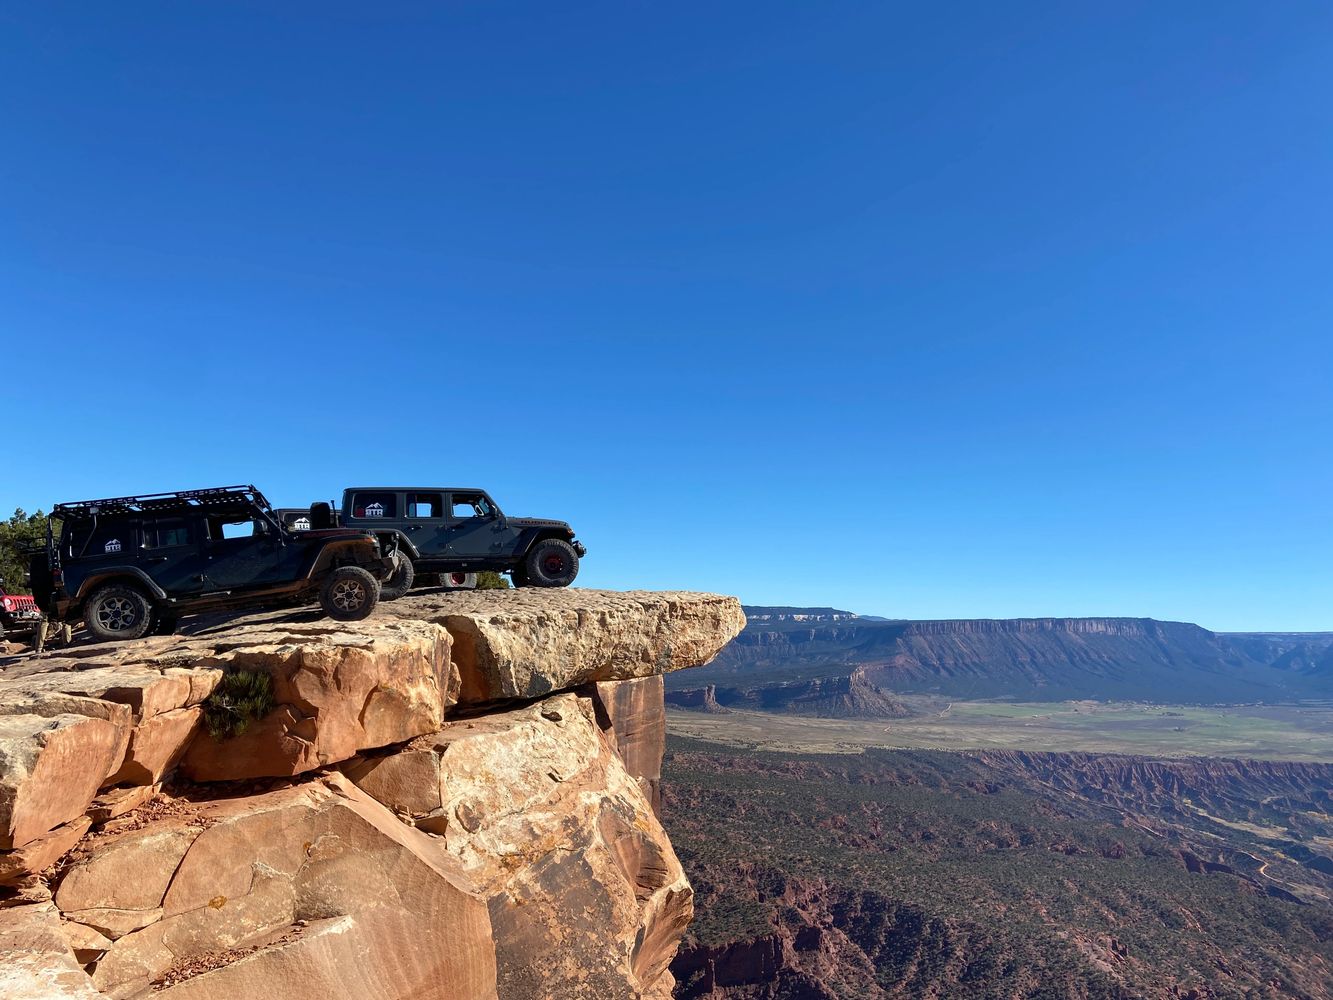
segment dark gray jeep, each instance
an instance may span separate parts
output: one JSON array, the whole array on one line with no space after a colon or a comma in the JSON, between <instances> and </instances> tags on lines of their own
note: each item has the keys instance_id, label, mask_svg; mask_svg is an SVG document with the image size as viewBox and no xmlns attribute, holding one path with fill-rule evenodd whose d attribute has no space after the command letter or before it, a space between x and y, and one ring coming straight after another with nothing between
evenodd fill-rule
<instances>
[{"instance_id":1,"label":"dark gray jeep","mask_svg":"<svg viewBox=\"0 0 1333 1000\"><path fill-rule=\"evenodd\" d=\"M171 633L182 614L249 606L268 606L318 601L328 616L346 622L367 617L380 598L380 582L389 578L398 564L371 533L351 529L293 532L286 530L261 492L251 485L66 503L53 507L44 550L34 555L30 569L31 586L38 606L56 621L83 621L88 632L98 639L134 639L153 631Z\"/></svg>"},{"instance_id":2,"label":"dark gray jeep","mask_svg":"<svg viewBox=\"0 0 1333 1000\"><path fill-rule=\"evenodd\" d=\"M419 574L466 574L484 570L509 573L514 586L563 587L573 583L586 550L566 521L508 517L483 489L454 487L408 487L376 486L345 489L340 511L334 511L329 504L317 503L304 512L286 508L281 512L289 524L300 529L316 530L337 525L374 533L386 551L397 552L395 572L382 588L385 600L405 594Z\"/></svg>"}]
</instances>

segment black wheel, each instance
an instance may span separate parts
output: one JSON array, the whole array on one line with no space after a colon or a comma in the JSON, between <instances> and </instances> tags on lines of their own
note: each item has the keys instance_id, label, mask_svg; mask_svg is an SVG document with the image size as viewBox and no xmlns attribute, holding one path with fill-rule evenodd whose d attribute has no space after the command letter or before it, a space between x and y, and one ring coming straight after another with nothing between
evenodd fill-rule
<instances>
[{"instance_id":1,"label":"black wheel","mask_svg":"<svg viewBox=\"0 0 1333 1000\"><path fill-rule=\"evenodd\" d=\"M379 600L380 586L377 580L366 570L353 566L342 566L333 571L324 582L320 592L320 605L328 616L338 621L355 621L364 619L370 614Z\"/></svg>"},{"instance_id":2,"label":"black wheel","mask_svg":"<svg viewBox=\"0 0 1333 1000\"><path fill-rule=\"evenodd\" d=\"M511 583L514 588L525 587L530 585L528 576L526 570L521 567L515 567L510 570L510 575Z\"/></svg>"},{"instance_id":3,"label":"black wheel","mask_svg":"<svg viewBox=\"0 0 1333 1000\"><path fill-rule=\"evenodd\" d=\"M570 585L578 573L578 557L571 544L559 539L545 539L534 545L524 563L529 585L548 587L561 587Z\"/></svg>"},{"instance_id":4,"label":"black wheel","mask_svg":"<svg viewBox=\"0 0 1333 1000\"><path fill-rule=\"evenodd\" d=\"M394 600L405 595L412 586L415 579L414 566L410 557L401 550L396 550L393 554L395 567L389 579L380 585L380 599L387 601Z\"/></svg>"},{"instance_id":5,"label":"black wheel","mask_svg":"<svg viewBox=\"0 0 1333 1000\"><path fill-rule=\"evenodd\" d=\"M95 591L84 604L85 627L94 638L101 640L138 639L147 634L153 623L153 607L148 597L140 590L128 584L111 584Z\"/></svg>"}]
</instances>

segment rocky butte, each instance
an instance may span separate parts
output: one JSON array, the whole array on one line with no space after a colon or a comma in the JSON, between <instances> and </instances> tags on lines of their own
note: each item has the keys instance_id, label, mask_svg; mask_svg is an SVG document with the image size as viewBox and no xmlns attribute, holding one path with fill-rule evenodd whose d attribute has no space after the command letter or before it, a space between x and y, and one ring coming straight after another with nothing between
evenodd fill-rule
<instances>
[{"instance_id":1,"label":"rocky butte","mask_svg":"<svg viewBox=\"0 0 1333 1000\"><path fill-rule=\"evenodd\" d=\"M412 596L384 605L366 622L339 625L303 612L268 613L191 626L189 633L0 661L0 998L310 998L668 998L674 984L668 968L691 917L693 894L657 815L664 737L663 674L709 662L745 625L738 601L708 594L526 589ZM246 715L246 682L264 691Z\"/></svg>"}]
</instances>

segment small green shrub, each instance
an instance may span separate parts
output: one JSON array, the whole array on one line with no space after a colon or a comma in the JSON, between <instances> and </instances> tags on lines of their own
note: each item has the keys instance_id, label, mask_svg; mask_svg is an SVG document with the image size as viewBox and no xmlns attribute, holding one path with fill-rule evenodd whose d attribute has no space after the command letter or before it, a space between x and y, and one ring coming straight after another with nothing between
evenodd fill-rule
<instances>
[{"instance_id":1,"label":"small green shrub","mask_svg":"<svg viewBox=\"0 0 1333 1000\"><path fill-rule=\"evenodd\" d=\"M477 580L476 589L480 590L485 589L510 589L510 584L508 580L497 572L493 571L482 571L477 574Z\"/></svg>"},{"instance_id":2,"label":"small green shrub","mask_svg":"<svg viewBox=\"0 0 1333 1000\"><path fill-rule=\"evenodd\" d=\"M265 672L239 670L224 674L217 687L203 703L204 719L210 734L219 741L240 735L245 732L251 722L263 718L276 707L271 676Z\"/></svg>"}]
</instances>

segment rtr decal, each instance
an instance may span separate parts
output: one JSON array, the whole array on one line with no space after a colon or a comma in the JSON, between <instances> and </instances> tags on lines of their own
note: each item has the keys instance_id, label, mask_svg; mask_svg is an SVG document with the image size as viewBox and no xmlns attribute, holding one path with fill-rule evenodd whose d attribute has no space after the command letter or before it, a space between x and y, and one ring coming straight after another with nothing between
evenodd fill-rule
<instances>
[{"instance_id":1,"label":"rtr decal","mask_svg":"<svg viewBox=\"0 0 1333 1000\"><path fill-rule=\"evenodd\" d=\"M122 545L118 539L111 539L105 543L104 550L106 553L119 552L122 550Z\"/></svg>"}]
</instances>

